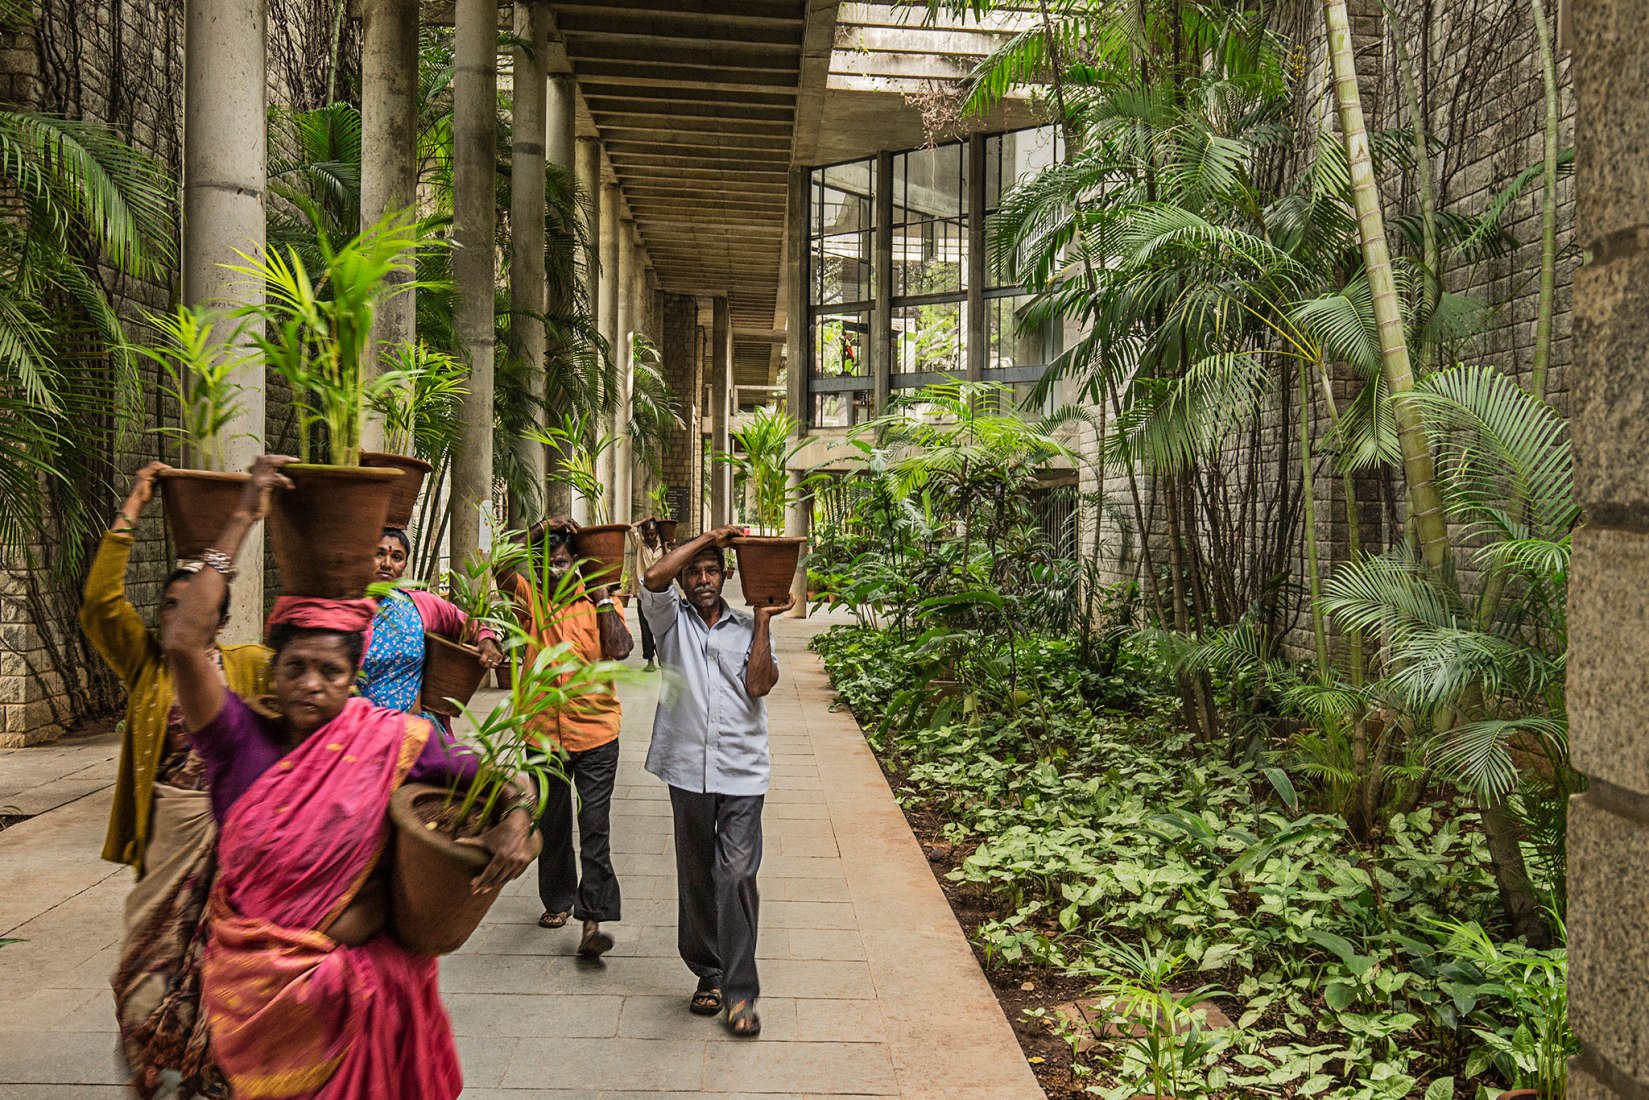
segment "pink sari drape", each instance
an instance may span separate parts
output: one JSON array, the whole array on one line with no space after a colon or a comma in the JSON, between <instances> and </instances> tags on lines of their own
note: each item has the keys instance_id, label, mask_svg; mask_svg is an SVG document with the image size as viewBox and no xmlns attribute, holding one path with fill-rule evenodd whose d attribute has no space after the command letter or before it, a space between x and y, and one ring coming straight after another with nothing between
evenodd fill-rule
<instances>
[{"instance_id":1,"label":"pink sari drape","mask_svg":"<svg viewBox=\"0 0 1649 1100\"><path fill-rule=\"evenodd\" d=\"M389 838L388 801L417 758L429 733L429 724L355 699L333 720L260 777L234 805L219 831L219 875L208 916L211 935L203 967L203 993L215 1055L238 1100L269 1098L451 1100L463 1085L449 1020L438 995L436 959L410 955L384 934L357 948L341 945L320 932L349 905L377 863Z\"/></svg>"}]
</instances>

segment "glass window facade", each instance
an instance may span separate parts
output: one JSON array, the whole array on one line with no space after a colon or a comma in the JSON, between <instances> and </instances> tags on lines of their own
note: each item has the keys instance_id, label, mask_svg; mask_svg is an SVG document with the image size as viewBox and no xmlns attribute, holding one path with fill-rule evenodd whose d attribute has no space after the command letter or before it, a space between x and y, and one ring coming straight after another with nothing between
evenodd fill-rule
<instances>
[{"instance_id":1,"label":"glass window facade","mask_svg":"<svg viewBox=\"0 0 1649 1100\"><path fill-rule=\"evenodd\" d=\"M874 416L877 396L947 380L978 378L1011 384L1016 393L1027 393L1053 355L1040 328L1026 328L1025 315L1031 302L1012 263L999 270L990 261L991 218L1016 183L1054 162L1059 153L1056 129L1044 127L874 157L811 171L808 268L810 341L807 373L812 426L848 427Z\"/></svg>"}]
</instances>

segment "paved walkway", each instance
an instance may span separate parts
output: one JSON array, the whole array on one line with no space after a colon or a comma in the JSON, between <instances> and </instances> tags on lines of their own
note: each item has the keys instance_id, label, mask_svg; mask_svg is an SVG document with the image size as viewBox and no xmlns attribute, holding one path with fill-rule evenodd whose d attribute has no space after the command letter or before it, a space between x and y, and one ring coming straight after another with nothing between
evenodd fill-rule
<instances>
[{"instance_id":1,"label":"paved walkway","mask_svg":"<svg viewBox=\"0 0 1649 1100\"><path fill-rule=\"evenodd\" d=\"M778 624L783 677L770 702L775 779L766 807L760 943L764 1035L755 1042L732 1040L718 1024L685 1011L694 980L676 955L673 853L665 788L642 770L658 677L623 690L626 723L614 818L615 859L623 886L625 921L612 926L619 945L603 964L586 965L573 958L577 930L541 931L532 870L509 887L469 945L442 964L442 984L454 1019L470 1097L554 1100L656 1100L686 1096L745 1097L882 1096L944 1100L1039 1100L1041 1093L853 719L831 711L828 683L805 642L823 623L786 620ZM29 940L0 948L0 1100L121 1097L107 976L114 965L126 871L98 861L116 745L108 735L0 754L0 812L40 814L0 833L0 934Z\"/></svg>"}]
</instances>

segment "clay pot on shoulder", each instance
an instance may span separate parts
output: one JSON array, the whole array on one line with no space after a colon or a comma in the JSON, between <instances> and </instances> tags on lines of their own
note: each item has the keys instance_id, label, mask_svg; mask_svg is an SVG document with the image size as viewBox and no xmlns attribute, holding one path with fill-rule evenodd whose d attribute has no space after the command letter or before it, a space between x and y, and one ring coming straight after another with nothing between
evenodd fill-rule
<instances>
[{"instance_id":1,"label":"clay pot on shoulder","mask_svg":"<svg viewBox=\"0 0 1649 1100\"><path fill-rule=\"evenodd\" d=\"M804 538L789 536L741 536L731 541L737 556L738 568L743 577L742 585L747 604L756 608L782 605L790 600L792 585Z\"/></svg>"},{"instance_id":2,"label":"clay pot on shoulder","mask_svg":"<svg viewBox=\"0 0 1649 1100\"><path fill-rule=\"evenodd\" d=\"M586 585L592 588L617 584L622 578L628 534L630 529L629 524L605 524L582 527L571 536L571 549L575 559L585 559L580 566L580 574Z\"/></svg>"},{"instance_id":3,"label":"clay pot on shoulder","mask_svg":"<svg viewBox=\"0 0 1649 1100\"><path fill-rule=\"evenodd\" d=\"M409 783L393 793L388 813L395 830L395 851L391 881L391 928L396 941L412 953L431 956L451 953L464 945L500 894L497 890L474 894L469 883L491 859L483 849L460 845L441 828L432 828L447 801L447 790L431 785ZM541 834L535 829L531 833L535 852L541 844Z\"/></svg>"},{"instance_id":4,"label":"clay pot on shoulder","mask_svg":"<svg viewBox=\"0 0 1649 1100\"><path fill-rule=\"evenodd\" d=\"M158 476L161 489L164 514L175 558L199 558L206 549L211 548L239 503L248 474L174 468L163 471Z\"/></svg>"},{"instance_id":5,"label":"clay pot on shoulder","mask_svg":"<svg viewBox=\"0 0 1649 1100\"><path fill-rule=\"evenodd\" d=\"M475 647L454 642L437 634L425 632L425 657L420 698L420 705L424 710L449 717L457 717L462 713L458 703L467 704L484 680L487 670L481 661L480 651Z\"/></svg>"},{"instance_id":6,"label":"clay pot on shoulder","mask_svg":"<svg viewBox=\"0 0 1649 1100\"><path fill-rule=\"evenodd\" d=\"M431 464L415 457L386 452L361 452L361 467L399 469L404 475L395 482L391 494L386 526L404 530L409 527L415 512L418 497L425 480L432 470Z\"/></svg>"},{"instance_id":7,"label":"clay pot on shoulder","mask_svg":"<svg viewBox=\"0 0 1649 1100\"><path fill-rule=\"evenodd\" d=\"M361 599L372 579L376 546L386 525L390 497L395 482L404 476L400 470L290 463L281 471L294 482L294 488L275 492L268 521L283 593L290 595L336 599Z\"/></svg>"}]
</instances>

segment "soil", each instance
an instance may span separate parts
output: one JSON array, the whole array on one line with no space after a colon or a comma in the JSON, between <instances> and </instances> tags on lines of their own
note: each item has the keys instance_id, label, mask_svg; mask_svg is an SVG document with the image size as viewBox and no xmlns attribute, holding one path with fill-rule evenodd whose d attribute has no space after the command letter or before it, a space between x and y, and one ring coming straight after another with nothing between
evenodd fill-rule
<instances>
[{"instance_id":1,"label":"soil","mask_svg":"<svg viewBox=\"0 0 1649 1100\"><path fill-rule=\"evenodd\" d=\"M0 813L0 831L30 819L34 815L20 814L12 814Z\"/></svg>"}]
</instances>

